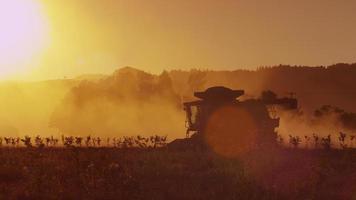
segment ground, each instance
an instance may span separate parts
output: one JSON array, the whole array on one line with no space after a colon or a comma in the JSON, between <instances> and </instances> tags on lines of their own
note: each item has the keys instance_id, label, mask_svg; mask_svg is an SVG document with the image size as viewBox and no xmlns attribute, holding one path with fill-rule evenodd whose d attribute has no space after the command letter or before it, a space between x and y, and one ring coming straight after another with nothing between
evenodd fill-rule
<instances>
[{"instance_id":1,"label":"ground","mask_svg":"<svg viewBox=\"0 0 356 200\"><path fill-rule=\"evenodd\" d=\"M319 150L277 149L254 152L237 158L225 158L210 152L202 152L190 150L182 151L172 151L164 148L154 149L83 148L1 148L0 153L0 199L130 199L293 199L356 199L356 150Z\"/></svg>"}]
</instances>

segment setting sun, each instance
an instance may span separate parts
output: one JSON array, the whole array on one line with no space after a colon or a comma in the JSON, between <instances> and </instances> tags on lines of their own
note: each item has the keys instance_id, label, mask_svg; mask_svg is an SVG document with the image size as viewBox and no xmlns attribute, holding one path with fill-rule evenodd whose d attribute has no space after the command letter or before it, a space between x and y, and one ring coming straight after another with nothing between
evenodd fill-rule
<instances>
[{"instance_id":1,"label":"setting sun","mask_svg":"<svg viewBox=\"0 0 356 200\"><path fill-rule=\"evenodd\" d=\"M38 56L41 51L46 45L48 41L48 26L41 10L40 4L35 0L0 0L0 68L0 78L4 78L28 70L29 67L32 67L36 56Z\"/></svg>"}]
</instances>

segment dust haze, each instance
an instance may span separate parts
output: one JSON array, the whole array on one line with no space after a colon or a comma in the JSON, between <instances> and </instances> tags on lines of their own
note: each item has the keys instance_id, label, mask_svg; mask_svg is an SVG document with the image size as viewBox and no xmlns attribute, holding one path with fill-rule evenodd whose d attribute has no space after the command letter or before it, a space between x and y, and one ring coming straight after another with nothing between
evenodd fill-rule
<instances>
[{"instance_id":1,"label":"dust haze","mask_svg":"<svg viewBox=\"0 0 356 200\"><path fill-rule=\"evenodd\" d=\"M340 132L345 133L350 136L351 135L356 135L356 114L351 112L346 111L337 107L329 105L324 105L315 110L313 114L308 114L304 113L300 110L295 112L288 112L281 110L279 111L280 119L281 117L280 125L277 130L278 133L286 139L289 135L296 136L303 138L306 136L312 136L313 134L322 137L327 137L329 134L333 140L337 140Z\"/></svg>"},{"instance_id":2,"label":"dust haze","mask_svg":"<svg viewBox=\"0 0 356 200\"><path fill-rule=\"evenodd\" d=\"M340 130L354 135L356 129L355 116L356 84L353 84L356 73L356 64L338 64L326 67L288 66L261 67L256 70L215 71L194 69L189 71L177 70L165 71L160 74L151 74L129 67L121 68L109 75L84 75L76 78L31 82L0 82L0 132L1 136L46 135L58 135L62 134L79 135L117 136L136 135L166 135L171 139L185 136L185 115L182 109L182 102L193 100L193 91L200 91L212 86L220 85L236 89L244 89L246 94L243 98L256 98L265 90L272 90L281 97L290 95L294 92L299 102L299 111L294 113L288 112L280 112L281 121L278 133L286 136L290 134L303 136L314 133L322 135L337 134Z\"/></svg>"},{"instance_id":3,"label":"dust haze","mask_svg":"<svg viewBox=\"0 0 356 200\"><path fill-rule=\"evenodd\" d=\"M59 130L59 132L74 135L87 134L105 136L122 136L141 135L145 136L156 135L166 135L170 137L179 137L184 131L184 114L181 107L180 97L173 90L171 80L167 72L163 72L160 76L156 76L137 70L128 67L116 71L113 75L96 82L87 81L83 81L71 90L55 109L50 118L50 126Z\"/></svg>"}]
</instances>

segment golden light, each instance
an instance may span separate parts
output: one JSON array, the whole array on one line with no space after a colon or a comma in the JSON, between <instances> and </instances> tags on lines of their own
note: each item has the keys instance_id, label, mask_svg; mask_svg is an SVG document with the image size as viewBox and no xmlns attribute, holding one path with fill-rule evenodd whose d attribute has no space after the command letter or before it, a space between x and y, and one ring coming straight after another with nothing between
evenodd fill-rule
<instances>
[{"instance_id":1,"label":"golden light","mask_svg":"<svg viewBox=\"0 0 356 200\"><path fill-rule=\"evenodd\" d=\"M41 9L41 4L35 0L0 0L0 78L6 78L15 74L24 72L35 65L35 59L48 44L49 34L48 26L46 22L45 18Z\"/></svg>"}]
</instances>

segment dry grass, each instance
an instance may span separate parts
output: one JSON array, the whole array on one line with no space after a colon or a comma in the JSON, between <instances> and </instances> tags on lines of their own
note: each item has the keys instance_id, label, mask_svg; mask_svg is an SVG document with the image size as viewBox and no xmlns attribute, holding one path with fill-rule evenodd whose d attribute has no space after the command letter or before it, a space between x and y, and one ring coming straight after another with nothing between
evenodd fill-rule
<instances>
[{"instance_id":1,"label":"dry grass","mask_svg":"<svg viewBox=\"0 0 356 200\"><path fill-rule=\"evenodd\" d=\"M351 199L356 197L356 152L352 150L319 150L281 149L259 152L254 152L236 159L226 159L212 153L188 150L184 152L177 152L162 148L139 149L135 148L128 149L112 148L0 148L0 199Z\"/></svg>"}]
</instances>

